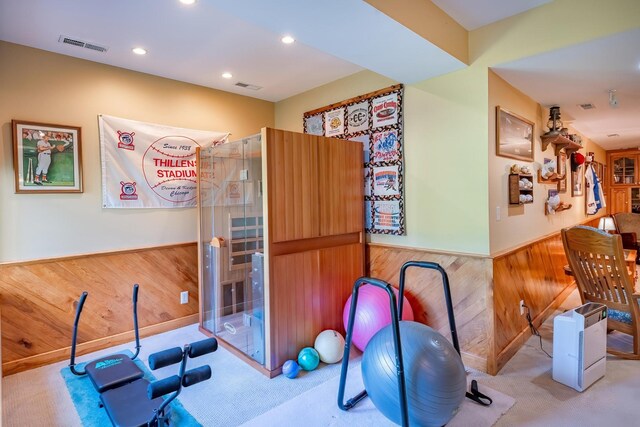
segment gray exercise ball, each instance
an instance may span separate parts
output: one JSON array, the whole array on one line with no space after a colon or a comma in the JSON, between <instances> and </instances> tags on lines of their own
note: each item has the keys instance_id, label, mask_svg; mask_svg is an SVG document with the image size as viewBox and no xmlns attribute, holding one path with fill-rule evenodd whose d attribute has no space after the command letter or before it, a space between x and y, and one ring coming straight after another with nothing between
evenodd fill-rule
<instances>
[{"instance_id":1,"label":"gray exercise ball","mask_svg":"<svg viewBox=\"0 0 640 427\"><path fill-rule=\"evenodd\" d=\"M442 426L447 424L458 411L465 396L467 382L464 366L460 357L451 343L443 336L426 325L410 321L400 321L400 328L408 406L409 422L410 426ZM362 364L362 371L365 388L374 404L387 418L397 424L402 424L399 400L392 326L390 325L376 333L365 348Z\"/></svg>"}]
</instances>

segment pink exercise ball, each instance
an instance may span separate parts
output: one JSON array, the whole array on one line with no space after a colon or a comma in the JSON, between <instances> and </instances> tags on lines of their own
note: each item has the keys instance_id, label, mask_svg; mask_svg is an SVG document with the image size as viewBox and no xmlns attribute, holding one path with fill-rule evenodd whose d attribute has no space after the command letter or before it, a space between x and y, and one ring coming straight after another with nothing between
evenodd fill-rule
<instances>
[{"instance_id":1,"label":"pink exercise ball","mask_svg":"<svg viewBox=\"0 0 640 427\"><path fill-rule=\"evenodd\" d=\"M389 297L386 291L380 288L369 284L365 284L359 288L358 299L358 303L355 315L352 342L359 349L363 351L371 338L380 330L391 323L391 318ZM404 297L402 320L414 320L414 313L406 297ZM348 330L348 323L352 297L350 296L345 305L343 312L343 319L345 330ZM398 290L394 289L394 292L398 298Z\"/></svg>"}]
</instances>

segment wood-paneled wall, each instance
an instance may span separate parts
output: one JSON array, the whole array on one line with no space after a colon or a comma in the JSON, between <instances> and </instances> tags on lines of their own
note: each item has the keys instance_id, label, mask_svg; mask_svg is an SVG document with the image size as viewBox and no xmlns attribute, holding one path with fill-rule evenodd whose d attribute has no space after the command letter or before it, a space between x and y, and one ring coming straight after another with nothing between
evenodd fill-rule
<instances>
[{"instance_id":1,"label":"wood-paneled wall","mask_svg":"<svg viewBox=\"0 0 640 427\"><path fill-rule=\"evenodd\" d=\"M465 364L495 375L531 335L525 316L520 315L520 299L530 308L533 322L537 327L558 307L575 287L572 278L564 273L564 267L567 263L559 231L492 258L397 247L371 243L367 245L367 275L389 281L392 285L398 286L400 267L406 262L412 260L437 262L446 270L449 278L460 344ZM420 269L409 269L407 275L407 295L416 315L416 320L429 325L449 337L447 315L443 297L441 277L437 272ZM596 226L600 218L591 218L582 225Z\"/></svg>"},{"instance_id":2,"label":"wood-paneled wall","mask_svg":"<svg viewBox=\"0 0 640 427\"><path fill-rule=\"evenodd\" d=\"M570 291L574 289L573 280L565 274L563 267L567 262L559 233L494 259L493 266L494 304L495 314L493 354L490 358L489 373L497 373L530 336L527 319L520 312L520 303L522 299L530 310L534 325L539 326L566 297Z\"/></svg>"},{"instance_id":3,"label":"wood-paneled wall","mask_svg":"<svg viewBox=\"0 0 640 427\"><path fill-rule=\"evenodd\" d=\"M76 301L85 289L89 294L82 315L78 337L78 355L133 340L133 325L131 303L132 285L136 283L140 284L138 307L139 325L143 336L197 322L198 303L196 245L193 243L138 250L78 256L41 261L0 265L0 276L3 374L6 375L68 358ZM179 304L180 291L189 291L190 299L188 304Z\"/></svg>"},{"instance_id":4,"label":"wood-paneled wall","mask_svg":"<svg viewBox=\"0 0 640 427\"><path fill-rule=\"evenodd\" d=\"M400 267L407 261L428 261L440 264L446 271L449 279L459 340L465 364L481 370L486 370L492 322L492 299L490 285L491 259L482 257L440 253L416 249L394 247L376 244L367 244L368 275L388 282L398 287ZM405 291L414 311L415 320L429 325L447 337L450 337L448 320L441 275L438 271L415 268L411 268L407 271Z\"/></svg>"},{"instance_id":5,"label":"wood-paneled wall","mask_svg":"<svg viewBox=\"0 0 640 427\"><path fill-rule=\"evenodd\" d=\"M524 301L531 311L531 315L534 325L538 328L575 288L573 278L565 274L564 267L568 262L565 255L560 233L557 232L504 254L494 257L493 262L494 330L493 342L490 349L488 372L495 375L517 351L531 335L526 318L520 314L520 300ZM587 219L581 224L596 227L600 217Z\"/></svg>"}]
</instances>

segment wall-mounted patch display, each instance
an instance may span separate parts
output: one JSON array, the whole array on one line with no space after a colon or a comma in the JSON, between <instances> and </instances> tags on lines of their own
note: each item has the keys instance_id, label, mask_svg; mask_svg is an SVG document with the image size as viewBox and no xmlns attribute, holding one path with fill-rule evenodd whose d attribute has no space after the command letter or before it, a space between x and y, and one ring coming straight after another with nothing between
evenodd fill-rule
<instances>
[{"instance_id":1,"label":"wall-mounted patch display","mask_svg":"<svg viewBox=\"0 0 640 427\"><path fill-rule=\"evenodd\" d=\"M387 167L373 167L374 195L377 196L394 196L399 194L399 177L398 166L391 166Z\"/></svg>"},{"instance_id":2,"label":"wall-mounted patch display","mask_svg":"<svg viewBox=\"0 0 640 427\"><path fill-rule=\"evenodd\" d=\"M400 154L398 136L398 131L394 129L387 131L374 133L372 138L373 140L373 161L377 163L382 162L394 162L398 160Z\"/></svg>"},{"instance_id":3,"label":"wall-mounted patch display","mask_svg":"<svg viewBox=\"0 0 640 427\"><path fill-rule=\"evenodd\" d=\"M306 133L314 135L324 135L323 124L323 118L322 114L317 114L317 115L305 118L305 127Z\"/></svg>"},{"instance_id":4,"label":"wall-mounted patch display","mask_svg":"<svg viewBox=\"0 0 640 427\"><path fill-rule=\"evenodd\" d=\"M325 136L331 137L332 136L339 136L344 134L344 108L340 108L335 110L326 112L324 113L325 123Z\"/></svg>"},{"instance_id":5,"label":"wall-mounted patch display","mask_svg":"<svg viewBox=\"0 0 640 427\"><path fill-rule=\"evenodd\" d=\"M393 231L398 231L401 227L401 216L400 201L375 201L373 204L373 227L379 229Z\"/></svg>"},{"instance_id":6,"label":"wall-mounted patch display","mask_svg":"<svg viewBox=\"0 0 640 427\"><path fill-rule=\"evenodd\" d=\"M357 104L351 105L347 107L347 132L350 133L362 132L368 130L369 126L368 102L362 102Z\"/></svg>"},{"instance_id":7,"label":"wall-mounted patch display","mask_svg":"<svg viewBox=\"0 0 640 427\"><path fill-rule=\"evenodd\" d=\"M405 235L403 175L403 85L396 85L304 113L304 133L337 137L359 142L363 144L365 217L365 229L369 233Z\"/></svg>"},{"instance_id":8,"label":"wall-mounted patch display","mask_svg":"<svg viewBox=\"0 0 640 427\"><path fill-rule=\"evenodd\" d=\"M372 127L377 128L383 126L395 125L398 121L398 93L393 93L388 95L373 99L372 102L373 122Z\"/></svg>"}]
</instances>

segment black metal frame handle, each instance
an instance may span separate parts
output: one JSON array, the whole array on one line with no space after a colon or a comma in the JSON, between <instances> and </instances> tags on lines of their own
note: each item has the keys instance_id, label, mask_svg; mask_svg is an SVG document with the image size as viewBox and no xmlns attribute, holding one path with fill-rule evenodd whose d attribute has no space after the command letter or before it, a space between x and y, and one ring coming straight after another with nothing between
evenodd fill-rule
<instances>
[{"instance_id":1,"label":"black metal frame handle","mask_svg":"<svg viewBox=\"0 0 640 427\"><path fill-rule=\"evenodd\" d=\"M338 396L338 405L341 410L349 411L368 395L365 389L344 403L344 397L350 350L352 341L353 328L359 288L364 284L370 284L386 290L389 296L396 357L396 367L399 390L402 426L409 427L408 408L406 396L406 388L400 336L399 323L402 317L406 271L411 267L416 267L435 270L441 273L451 335L452 344L460 356L461 353L458 338L448 276L446 272L439 264L425 261L408 261L400 268L399 289L397 300L390 284L379 279L364 277L359 278L354 284L345 344L345 348L343 356Z\"/></svg>"},{"instance_id":2,"label":"black metal frame handle","mask_svg":"<svg viewBox=\"0 0 640 427\"><path fill-rule=\"evenodd\" d=\"M452 343L456 351L461 355L458 338L450 288L448 276L445 270L438 263L423 261L409 261L401 266L399 284L399 319L402 315L405 278L406 272L409 267L416 267L436 270L441 273L442 277L445 299L451 335Z\"/></svg>"},{"instance_id":3,"label":"black metal frame handle","mask_svg":"<svg viewBox=\"0 0 640 427\"><path fill-rule=\"evenodd\" d=\"M395 353L396 372L397 376L402 423L402 427L408 427L408 409L406 397L406 391L399 325L399 312L397 300L394 292L392 286L388 283L378 279L365 277L360 277L354 284L347 328L347 333L343 357L338 395L338 405L341 410L348 411L356 405L368 395L365 389L352 398L345 402L344 401L345 388L349 362L349 357L352 339L355 315L358 299L359 287L367 283L385 290L389 296L392 322L393 337L395 346ZM400 294L400 301L402 301L402 294Z\"/></svg>"}]
</instances>

